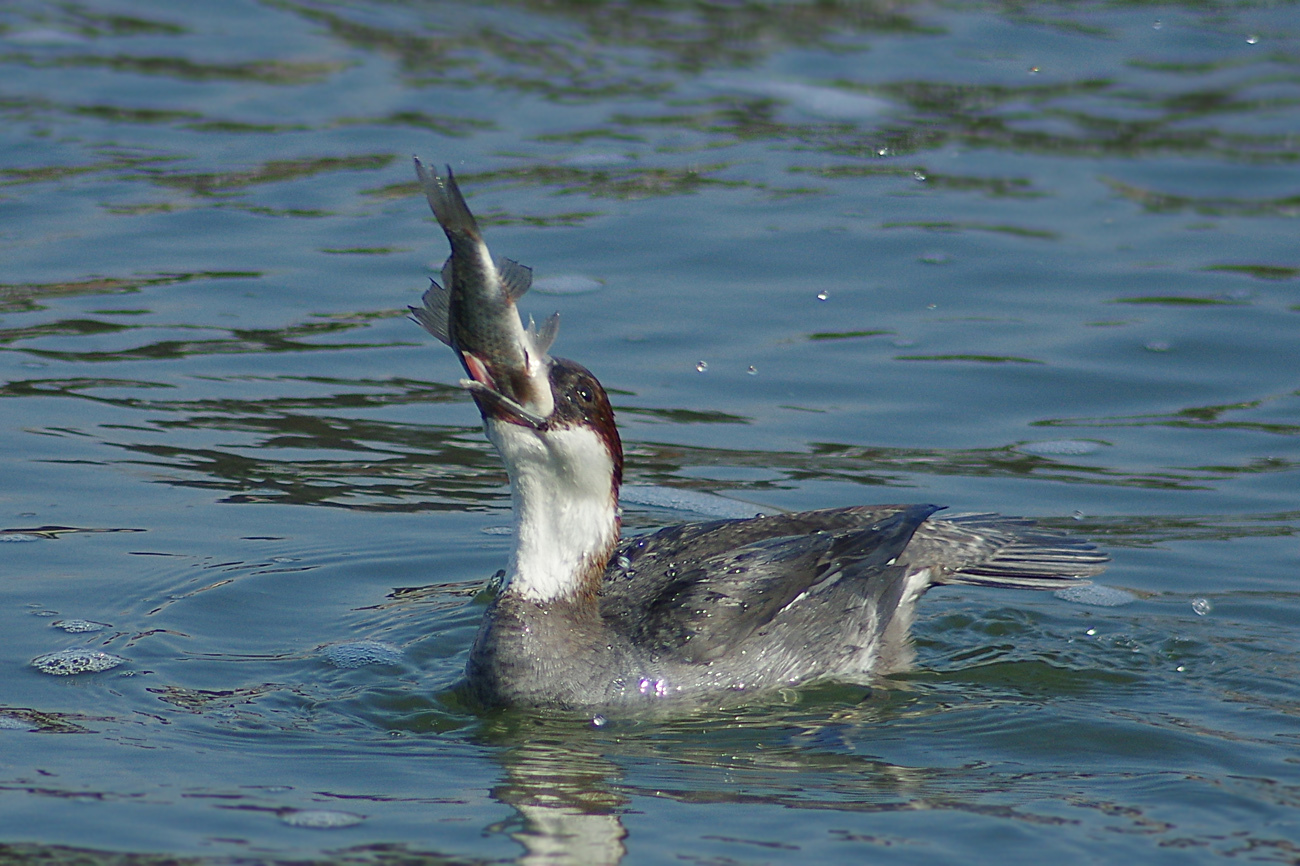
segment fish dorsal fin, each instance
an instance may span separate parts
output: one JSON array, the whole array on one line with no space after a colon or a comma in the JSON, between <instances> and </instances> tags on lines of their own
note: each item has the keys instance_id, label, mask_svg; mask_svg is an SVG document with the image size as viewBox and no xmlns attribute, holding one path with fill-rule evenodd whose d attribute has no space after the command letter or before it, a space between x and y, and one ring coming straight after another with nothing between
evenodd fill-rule
<instances>
[{"instance_id":1,"label":"fish dorsal fin","mask_svg":"<svg viewBox=\"0 0 1300 866\"><path fill-rule=\"evenodd\" d=\"M532 269L510 259L501 259L497 265L501 285L509 301L516 301L526 293L532 284Z\"/></svg>"},{"instance_id":2,"label":"fish dorsal fin","mask_svg":"<svg viewBox=\"0 0 1300 866\"><path fill-rule=\"evenodd\" d=\"M539 330L530 314L528 332L536 355L541 356L546 354L558 335L560 319L559 313L555 312L544 321Z\"/></svg>"},{"instance_id":3,"label":"fish dorsal fin","mask_svg":"<svg viewBox=\"0 0 1300 866\"><path fill-rule=\"evenodd\" d=\"M437 282L431 279L431 287L423 294L421 307L409 307L413 319L427 331L445 344L451 345L449 322L450 292Z\"/></svg>"}]
</instances>

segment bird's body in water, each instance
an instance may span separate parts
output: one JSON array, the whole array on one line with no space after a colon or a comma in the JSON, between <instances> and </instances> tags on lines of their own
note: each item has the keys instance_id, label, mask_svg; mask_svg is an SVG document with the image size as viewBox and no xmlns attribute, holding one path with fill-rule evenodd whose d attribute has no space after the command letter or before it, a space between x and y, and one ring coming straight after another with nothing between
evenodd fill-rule
<instances>
[{"instance_id":1,"label":"bird's body in water","mask_svg":"<svg viewBox=\"0 0 1300 866\"><path fill-rule=\"evenodd\" d=\"M494 263L450 171L443 178L417 163L417 173L453 250L443 273L446 289L435 283L413 315L426 329L453 347L470 378L462 382L479 405L488 436L506 465L512 487L514 546L502 588L486 612L467 665L468 687L484 704L592 708L710 702L830 679L857 680L904 669L912 662L909 634L917 600L931 587L945 583L1048 590L1074 585L1104 569L1106 557L1087 542L1016 519L987 514L942 517L934 504L864 506L688 524L622 539L618 499L624 459L609 399L596 377L579 364L546 354L559 326L554 316L540 329L522 327L514 303L527 288L530 271L512 262Z\"/></svg>"}]
</instances>

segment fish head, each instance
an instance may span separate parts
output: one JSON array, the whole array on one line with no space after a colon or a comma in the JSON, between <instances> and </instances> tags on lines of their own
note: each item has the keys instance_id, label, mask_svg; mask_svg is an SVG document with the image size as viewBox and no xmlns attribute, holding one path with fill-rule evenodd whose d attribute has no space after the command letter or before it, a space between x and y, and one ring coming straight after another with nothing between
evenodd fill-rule
<instances>
[{"instance_id":1,"label":"fish head","mask_svg":"<svg viewBox=\"0 0 1300 866\"><path fill-rule=\"evenodd\" d=\"M471 348L458 339L459 334L453 329L450 343L456 351L469 378L467 386L476 400L486 421L496 406L498 412L505 406L513 418L529 418L535 421L551 415L555 408L555 393L552 378L555 362L547 352L558 326L558 314L554 314L545 324L540 333L530 318L528 329L516 328L512 335L507 328L501 329L510 339L476 343ZM511 306L508 316L518 323L517 315Z\"/></svg>"}]
</instances>

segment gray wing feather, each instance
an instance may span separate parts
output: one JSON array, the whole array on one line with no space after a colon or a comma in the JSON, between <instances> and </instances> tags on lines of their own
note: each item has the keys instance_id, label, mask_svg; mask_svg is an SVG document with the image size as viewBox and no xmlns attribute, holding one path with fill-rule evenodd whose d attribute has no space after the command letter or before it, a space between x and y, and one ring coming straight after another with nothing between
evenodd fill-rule
<instances>
[{"instance_id":1,"label":"gray wing feather","mask_svg":"<svg viewBox=\"0 0 1300 866\"><path fill-rule=\"evenodd\" d=\"M693 559L690 550L677 549L673 557L691 565L660 572L667 580L646 576L656 589L633 622L634 640L695 664L723 657L803 595L819 592L843 581L883 580L896 583L904 571L894 563L934 506L913 506L844 532L817 532L761 538L703 559ZM777 529L789 529L779 517L735 522L736 529L745 524L760 526L765 520ZM698 525L706 527L725 523Z\"/></svg>"},{"instance_id":2,"label":"gray wing feather","mask_svg":"<svg viewBox=\"0 0 1300 866\"><path fill-rule=\"evenodd\" d=\"M1087 541L1055 530L1035 525L1032 521L993 514L972 514L930 520L917 532L905 555L905 562L934 569L933 582L939 584L961 584L1026 589L1056 589L1079 584L1104 570L1110 558Z\"/></svg>"}]
</instances>

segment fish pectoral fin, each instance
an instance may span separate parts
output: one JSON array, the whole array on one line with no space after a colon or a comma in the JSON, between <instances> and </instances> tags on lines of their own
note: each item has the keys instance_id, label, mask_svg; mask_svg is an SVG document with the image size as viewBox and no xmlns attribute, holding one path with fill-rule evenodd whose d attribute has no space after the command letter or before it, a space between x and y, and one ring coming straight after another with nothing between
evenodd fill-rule
<instances>
[{"instance_id":1,"label":"fish pectoral fin","mask_svg":"<svg viewBox=\"0 0 1300 866\"><path fill-rule=\"evenodd\" d=\"M494 391L498 389L491 373L484 362L474 354L467 351L461 352L465 367L473 380Z\"/></svg>"},{"instance_id":2,"label":"fish pectoral fin","mask_svg":"<svg viewBox=\"0 0 1300 866\"><path fill-rule=\"evenodd\" d=\"M532 343L533 354L537 357L545 356L557 337L560 320L559 313L555 312L544 321L539 330L530 314L529 318L528 333Z\"/></svg>"},{"instance_id":3,"label":"fish pectoral fin","mask_svg":"<svg viewBox=\"0 0 1300 866\"><path fill-rule=\"evenodd\" d=\"M502 288L508 300L512 302L516 301L526 293L532 284L532 269L513 260L507 259L502 259L496 264Z\"/></svg>"},{"instance_id":4,"label":"fish pectoral fin","mask_svg":"<svg viewBox=\"0 0 1300 866\"><path fill-rule=\"evenodd\" d=\"M423 295L421 307L409 307L411 318L444 344L451 345L449 329L449 314L450 292L437 282L431 279L431 286Z\"/></svg>"}]
</instances>

